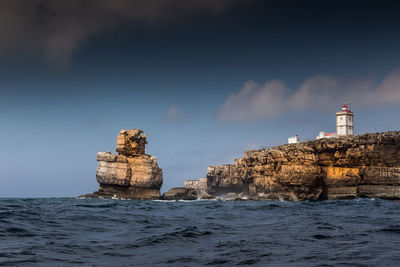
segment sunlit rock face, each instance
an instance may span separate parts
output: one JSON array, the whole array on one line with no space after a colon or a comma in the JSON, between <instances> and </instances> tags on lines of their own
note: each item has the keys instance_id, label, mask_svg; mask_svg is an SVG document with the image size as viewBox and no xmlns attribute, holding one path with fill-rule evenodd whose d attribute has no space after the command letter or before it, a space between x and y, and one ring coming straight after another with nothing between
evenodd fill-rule
<instances>
[{"instance_id":1,"label":"sunlit rock face","mask_svg":"<svg viewBox=\"0 0 400 267\"><path fill-rule=\"evenodd\" d=\"M109 198L111 197L133 199L160 199L160 190L163 180L163 174L157 163L156 157L145 154L145 146L147 143L147 139L142 130L134 129L129 130L121 130L117 138L117 152L120 154L114 154L110 152L101 152L97 153L97 157L98 165L96 173L96 177L100 187L98 191L86 196L89 197L102 197Z\"/></svg>"},{"instance_id":2,"label":"sunlit rock face","mask_svg":"<svg viewBox=\"0 0 400 267\"><path fill-rule=\"evenodd\" d=\"M367 134L350 137L332 138L251 151L246 151L243 157L235 160L235 164L218 166L210 166L207 171L207 192L214 196L233 196L241 198L285 200L295 201L302 200L337 199L360 197L377 197L393 199L400 199L400 132L384 132L386 133Z\"/></svg>"},{"instance_id":3,"label":"sunlit rock face","mask_svg":"<svg viewBox=\"0 0 400 267\"><path fill-rule=\"evenodd\" d=\"M117 145L116 152L122 155L124 155L128 157L133 157L140 156L145 154L145 146L147 143L147 136L143 134L142 135L143 131L138 129L132 129L128 130L121 130L118 136L117 137Z\"/></svg>"},{"instance_id":4,"label":"sunlit rock face","mask_svg":"<svg viewBox=\"0 0 400 267\"><path fill-rule=\"evenodd\" d=\"M207 178L201 178L198 180L186 180L184 183L184 187L189 189L193 189L195 190L198 197L202 199L209 199L213 197L207 193Z\"/></svg>"}]
</instances>

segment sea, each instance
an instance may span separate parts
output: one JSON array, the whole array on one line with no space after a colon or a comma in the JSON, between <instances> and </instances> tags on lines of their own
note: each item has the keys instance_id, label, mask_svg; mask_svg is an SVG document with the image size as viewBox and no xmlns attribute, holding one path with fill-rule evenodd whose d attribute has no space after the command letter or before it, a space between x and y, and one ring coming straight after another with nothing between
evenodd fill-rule
<instances>
[{"instance_id":1,"label":"sea","mask_svg":"<svg viewBox=\"0 0 400 267\"><path fill-rule=\"evenodd\" d=\"M377 199L361 199L313 202L245 201L221 201L211 200L189 201L145 201L65 198L3 199L0 202L0 265L9 266L234 266L238 265L271 266L400 266L400 202Z\"/></svg>"}]
</instances>

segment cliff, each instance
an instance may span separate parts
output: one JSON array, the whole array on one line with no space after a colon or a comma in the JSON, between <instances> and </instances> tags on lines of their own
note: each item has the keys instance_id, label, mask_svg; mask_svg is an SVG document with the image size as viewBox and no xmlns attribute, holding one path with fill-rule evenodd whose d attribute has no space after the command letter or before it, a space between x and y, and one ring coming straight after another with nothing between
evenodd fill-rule
<instances>
[{"instance_id":1,"label":"cliff","mask_svg":"<svg viewBox=\"0 0 400 267\"><path fill-rule=\"evenodd\" d=\"M143 134L143 130L133 129L131 130L121 130L117 138L117 146L116 150L119 154L114 154L110 152L101 152L97 153L97 157L98 165L96 173L97 180L100 185L100 189L92 194L85 195L82 197L100 197L109 198L113 197L131 199L160 199L160 190L163 180L163 175L162 170L158 167L156 157L145 154L145 146L147 143L147 136Z\"/></svg>"},{"instance_id":2,"label":"cliff","mask_svg":"<svg viewBox=\"0 0 400 267\"><path fill-rule=\"evenodd\" d=\"M184 183L184 187L187 188L193 188L196 192L197 196L201 197L199 198L205 199L212 198L212 196L207 193L207 178L201 178L198 180L186 180Z\"/></svg>"},{"instance_id":3,"label":"cliff","mask_svg":"<svg viewBox=\"0 0 400 267\"><path fill-rule=\"evenodd\" d=\"M366 134L356 136L325 139L281 146L245 152L243 157L235 160L234 164L207 167L207 192L213 196L220 197L234 197L255 199L286 200L298 201L305 200L338 199L360 197L378 197L392 199L400 199L400 132L384 132L386 133Z\"/></svg>"}]
</instances>

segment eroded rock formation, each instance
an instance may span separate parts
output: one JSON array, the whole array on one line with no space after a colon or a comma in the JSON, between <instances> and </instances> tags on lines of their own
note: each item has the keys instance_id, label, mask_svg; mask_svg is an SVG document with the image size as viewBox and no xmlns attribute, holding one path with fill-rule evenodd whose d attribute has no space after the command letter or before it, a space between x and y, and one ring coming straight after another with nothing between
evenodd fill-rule
<instances>
[{"instance_id":1,"label":"eroded rock formation","mask_svg":"<svg viewBox=\"0 0 400 267\"><path fill-rule=\"evenodd\" d=\"M245 152L243 157L235 160L234 165L210 166L207 171L207 192L214 196L222 196L257 199L290 200L305 200L338 199L358 197L377 197L393 199L400 199L400 132L384 132L386 133L366 134L350 137L332 138L287 145Z\"/></svg>"},{"instance_id":2,"label":"eroded rock formation","mask_svg":"<svg viewBox=\"0 0 400 267\"><path fill-rule=\"evenodd\" d=\"M142 130L134 129L131 130L121 130L117 138L117 146L116 151L120 154L114 154L110 152L101 152L97 153L97 157L98 165L96 173L96 178L100 185L99 190L85 197L110 197L134 199L160 199L160 190L163 180L163 175L162 170L158 167L156 157L145 154L146 137Z\"/></svg>"},{"instance_id":3,"label":"eroded rock formation","mask_svg":"<svg viewBox=\"0 0 400 267\"><path fill-rule=\"evenodd\" d=\"M187 188L191 188L195 190L198 197L202 198L203 199L209 199L213 197L207 192L207 178L201 178L198 180L186 180L184 183L184 187Z\"/></svg>"},{"instance_id":4,"label":"eroded rock formation","mask_svg":"<svg viewBox=\"0 0 400 267\"><path fill-rule=\"evenodd\" d=\"M147 136L143 134L142 135L143 131L138 129L132 129L128 130L121 130L118 136L117 137L117 145L116 152L122 155L128 156L129 157L133 157L140 156L145 154L145 146L147 143Z\"/></svg>"}]
</instances>

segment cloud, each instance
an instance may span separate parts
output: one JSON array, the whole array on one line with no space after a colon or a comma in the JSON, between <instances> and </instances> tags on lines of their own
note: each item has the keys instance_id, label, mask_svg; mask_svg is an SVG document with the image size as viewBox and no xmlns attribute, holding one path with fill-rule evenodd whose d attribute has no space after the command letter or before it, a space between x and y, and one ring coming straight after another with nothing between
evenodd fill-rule
<instances>
[{"instance_id":1,"label":"cloud","mask_svg":"<svg viewBox=\"0 0 400 267\"><path fill-rule=\"evenodd\" d=\"M1 0L0 5L0 55L12 52L23 52L41 56L52 63L60 64L67 63L76 49L86 40L94 34L125 24L141 26L146 25L160 25L174 21L186 21L196 16L207 14L217 14L246 1L234 0L144 0L69 0Z\"/></svg>"},{"instance_id":2,"label":"cloud","mask_svg":"<svg viewBox=\"0 0 400 267\"><path fill-rule=\"evenodd\" d=\"M171 105L168 110L167 115L167 120L171 122L174 122L179 120L180 116L180 114L178 106L174 105Z\"/></svg>"},{"instance_id":3,"label":"cloud","mask_svg":"<svg viewBox=\"0 0 400 267\"><path fill-rule=\"evenodd\" d=\"M379 106L387 104L400 104L400 68L386 75L381 82L377 84L372 81L359 81L354 84L350 87L350 92L349 96L354 99L358 99L365 106Z\"/></svg>"},{"instance_id":4,"label":"cloud","mask_svg":"<svg viewBox=\"0 0 400 267\"><path fill-rule=\"evenodd\" d=\"M193 121L193 117L189 114L187 110L183 110L182 108L177 105L171 105L168 109L165 117L166 119L166 121L176 123L188 123L192 121Z\"/></svg>"},{"instance_id":5,"label":"cloud","mask_svg":"<svg viewBox=\"0 0 400 267\"><path fill-rule=\"evenodd\" d=\"M295 112L308 111L314 109L321 110L333 105L335 106L339 105L345 101L351 100L355 107L376 106L387 104L400 104L400 68L386 75L383 80L379 82L369 79L361 79L349 81L343 81L338 78L326 75L317 75L304 80L300 87L294 90L285 85L284 81L278 80L273 80L269 81L264 84L259 84L253 81L247 81L239 92L229 95L220 108L217 115L220 121L241 121L267 119L273 118L288 112Z\"/></svg>"}]
</instances>

